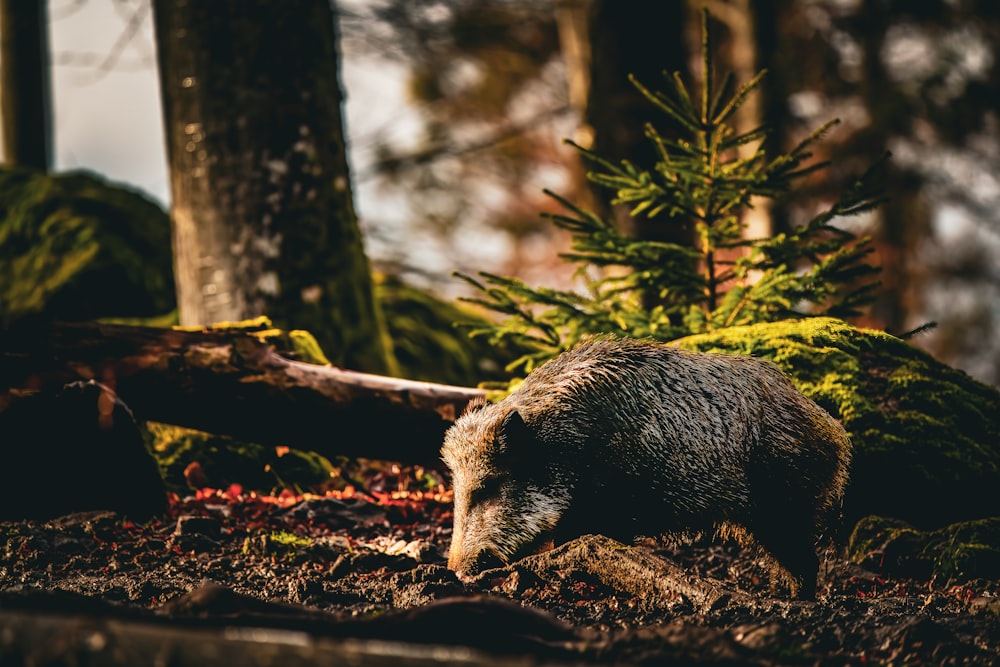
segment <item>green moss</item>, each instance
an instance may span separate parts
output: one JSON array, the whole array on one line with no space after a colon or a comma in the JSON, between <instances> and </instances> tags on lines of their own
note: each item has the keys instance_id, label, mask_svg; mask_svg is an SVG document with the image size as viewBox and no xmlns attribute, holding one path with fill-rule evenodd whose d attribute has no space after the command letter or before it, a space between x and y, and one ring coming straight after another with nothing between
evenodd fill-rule
<instances>
[{"instance_id":1,"label":"green moss","mask_svg":"<svg viewBox=\"0 0 1000 667\"><path fill-rule=\"evenodd\" d=\"M269 492L277 488L309 489L329 482L336 470L328 460L317 453L287 448L278 448L243 442L190 429L150 422L146 425L151 437L151 450L169 490L184 494L191 490L183 473L191 463L198 462L205 480L195 484L224 489L231 484L239 484L246 490Z\"/></svg>"},{"instance_id":2,"label":"green moss","mask_svg":"<svg viewBox=\"0 0 1000 667\"><path fill-rule=\"evenodd\" d=\"M272 346L281 355L289 359L320 365L331 365L315 337L310 332L303 330L285 331L274 327L267 315L258 317L241 321L229 321L217 322L210 325L178 326L173 328L185 331L214 331L247 333Z\"/></svg>"},{"instance_id":3,"label":"green moss","mask_svg":"<svg viewBox=\"0 0 1000 667\"><path fill-rule=\"evenodd\" d=\"M166 212L139 192L111 184L87 172L73 172L54 175L20 168L0 167L0 319L10 322L28 316L72 320L106 317L151 317L171 311L175 306L169 221Z\"/></svg>"},{"instance_id":4,"label":"green moss","mask_svg":"<svg viewBox=\"0 0 1000 667\"><path fill-rule=\"evenodd\" d=\"M285 531L256 531L244 539L242 554L278 558L284 560L296 560L309 559L309 551L324 551L314 540ZM323 552L322 556L330 556Z\"/></svg>"},{"instance_id":5,"label":"green moss","mask_svg":"<svg viewBox=\"0 0 1000 667\"><path fill-rule=\"evenodd\" d=\"M413 379L469 386L485 381L506 379L509 374L504 371L505 365L518 356L503 346L492 345L482 337L470 338L464 330L456 327L456 322L484 327L486 320L470 308L442 300L424 291L408 285L393 276L376 275L376 295L382 307L393 346L393 353L399 364L401 376Z\"/></svg>"},{"instance_id":6,"label":"green moss","mask_svg":"<svg viewBox=\"0 0 1000 667\"><path fill-rule=\"evenodd\" d=\"M259 316L251 319L236 321L221 321L205 325L201 324L185 326L176 326L175 328L182 331L198 332L203 331L228 331L237 330L249 333L258 333L273 329L272 321L267 316Z\"/></svg>"},{"instance_id":7,"label":"green moss","mask_svg":"<svg viewBox=\"0 0 1000 667\"><path fill-rule=\"evenodd\" d=\"M276 544L292 547L303 547L308 546L313 542L309 539L286 531L272 531L268 536L270 541Z\"/></svg>"},{"instance_id":8,"label":"green moss","mask_svg":"<svg viewBox=\"0 0 1000 667\"><path fill-rule=\"evenodd\" d=\"M857 523L848 544L848 555L851 561L877 571L893 576L923 579L931 578L943 585L976 579L1000 580L1000 517L955 523L933 531L920 531L901 521L870 515Z\"/></svg>"},{"instance_id":9,"label":"green moss","mask_svg":"<svg viewBox=\"0 0 1000 667\"><path fill-rule=\"evenodd\" d=\"M301 361L308 363L323 365L330 365L331 362L328 360L316 339L310 332L302 330L293 330L288 332L288 339L296 353L296 357Z\"/></svg>"},{"instance_id":10,"label":"green moss","mask_svg":"<svg viewBox=\"0 0 1000 667\"><path fill-rule=\"evenodd\" d=\"M392 354L399 364L399 376L412 379L467 386L508 378L504 366L518 355L491 344L481 338L471 339L456 323L482 327L486 321L470 308L439 299L424 291L406 284L393 276L376 275L377 298L385 314L392 341ZM331 363L313 332L302 330L285 331L275 327L269 317L261 316L247 320L176 328L191 331L238 331L250 334L274 347L277 352L287 358L326 366Z\"/></svg>"},{"instance_id":11,"label":"green moss","mask_svg":"<svg viewBox=\"0 0 1000 667\"><path fill-rule=\"evenodd\" d=\"M851 480L845 500L845 512L852 520L871 513L901 518L921 527L937 527L958 521L1000 514L1000 398L999 392L938 361L925 352L884 332L855 328L838 319L810 318L726 329L680 339L674 343L685 349L757 356L775 361L804 393L842 421L854 444Z\"/></svg>"}]
</instances>

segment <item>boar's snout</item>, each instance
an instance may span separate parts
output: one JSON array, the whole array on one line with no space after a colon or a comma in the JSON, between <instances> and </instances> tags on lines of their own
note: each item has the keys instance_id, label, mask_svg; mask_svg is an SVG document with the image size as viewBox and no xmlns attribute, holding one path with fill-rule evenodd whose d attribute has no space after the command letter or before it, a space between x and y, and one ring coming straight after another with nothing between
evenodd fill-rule
<instances>
[{"instance_id":1,"label":"boar's snout","mask_svg":"<svg viewBox=\"0 0 1000 667\"><path fill-rule=\"evenodd\" d=\"M505 563L495 554L485 549L474 554L466 555L454 549L449 556L448 567L456 572L459 578L465 580L473 578L481 572L490 569L503 567Z\"/></svg>"}]
</instances>

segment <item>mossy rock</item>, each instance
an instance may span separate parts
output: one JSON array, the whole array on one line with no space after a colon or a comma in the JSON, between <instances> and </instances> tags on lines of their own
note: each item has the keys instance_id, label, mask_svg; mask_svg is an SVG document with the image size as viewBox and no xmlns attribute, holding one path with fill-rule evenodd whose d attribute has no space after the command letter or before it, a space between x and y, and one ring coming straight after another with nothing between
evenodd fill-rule
<instances>
[{"instance_id":1,"label":"mossy rock","mask_svg":"<svg viewBox=\"0 0 1000 667\"><path fill-rule=\"evenodd\" d=\"M1000 580L1000 517L956 523L933 531L921 531L900 520L869 515L857 523L848 543L848 556L851 561L872 570L891 576L926 580L931 578L943 585L979 579Z\"/></svg>"},{"instance_id":2,"label":"mossy rock","mask_svg":"<svg viewBox=\"0 0 1000 667\"><path fill-rule=\"evenodd\" d=\"M336 470L326 458L316 453L289 448L279 448L237 441L226 437L160 423L147 423L151 441L150 448L168 488L179 493L188 493L192 485L185 479L185 470L193 463L198 462L201 479L193 486L198 487L225 488L232 484L238 484L246 490L266 492L282 488L308 490L330 481Z\"/></svg>"},{"instance_id":3,"label":"mossy rock","mask_svg":"<svg viewBox=\"0 0 1000 667\"><path fill-rule=\"evenodd\" d=\"M851 523L868 514L896 517L921 528L936 528L960 521L1000 515L1000 392L938 361L924 351L883 332L853 327L842 321L828 318L810 318L730 328L684 338L673 343L684 349L756 356L772 360L789 375L798 388L843 422L853 441L851 478L845 499L845 515Z\"/></svg>"},{"instance_id":4,"label":"mossy rock","mask_svg":"<svg viewBox=\"0 0 1000 667\"><path fill-rule=\"evenodd\" d=\"M135 190L113 185L95 175L82 171L54 175L21 168L0 167L0 322L10 323L31 316L48 319L79 320L107 317L148 317L161 315L175 308L169 220L166 211Z\"/></svg>"}]
</instances>

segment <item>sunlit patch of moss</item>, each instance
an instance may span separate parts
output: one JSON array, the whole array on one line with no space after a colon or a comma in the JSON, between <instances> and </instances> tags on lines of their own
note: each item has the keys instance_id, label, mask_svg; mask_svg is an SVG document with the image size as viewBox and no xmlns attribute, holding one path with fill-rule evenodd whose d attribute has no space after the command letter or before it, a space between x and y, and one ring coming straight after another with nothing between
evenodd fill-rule
<instances>
[{"instance_id":1,"label":"sunlit patch of moss","mask_svg":"<svg viewBox=\"0 0 1000 667\"><path fill-rule=\"evenodd\" d=\"M872 513L903 518L921 527L935 527L958 521L1000 514L1000 412L1000 393L957 370L935 360L930 354L884 332L853 327L842 321L829 318L809 318L725 329L680 339L673 344L688 350L750 355L770 359L785 371L800 390L842 421L855 446L845 511L853 519Z\"/></svg>"},{"instance_id":2,"label":"sunlit patch of moss","mask_svg":"<svg viewBox=\"0 0 1000 667\"><path fill-rule=\"evenodd\" d=\"M149 317L105 317L99 318L99 322L110 324L132 326L140 326L158 328L171 328L176 327L179 317L177 308L162 314Z\"/></svg>"},{"instance_id":3,"label":"sunlit patch of moss","mask_svg":"<svg viewBox=\"0 0 1000 667\"><path fill-rule=\"evenodd\" d=\"M330 362L312 333L304 330L295 330L287 331L274 327L272 321L266 316L259 316L255 318L239 321L223 321L200 325L175 326L177 330L192 332L210 331L217 332L234 332L245 333L254 337L262 342L273 346L279 354L298 361L321 365L330 365Z\"/></svg>"},{"instance_id":4,"label":"sunlit patch of moss","mask_svg":"<svg viewBox=\"0 0 1000 667\"><path fill-rule=\"evenodd\" d=\"M299 536L293 533L285 531L272 531L268 537L271 542L282 545L292 547L303 547L308 546L313 542L308 538Z\"/></svg>"},{"instance_id":5,"label":"sunlit patch of moss","mask_svg":"<svg viewBox=\"0 0 1000 667\"><path fill-rule=\"evenodd\" d=\"M217 322L193 325L181 325L173 327L178 330L192 332L209 331L221 331L238 330L250 333L258 333L273 329L272 321L266 316L261 315L255 318L251 318L246 320L232 321L221 321ZM279 330L274 329L275 333Z\"/></svg>"},{"instance_id":6,"label":"sunlit patch of moss","mask_svg":"<svg viewBox=\"0 0 1000 667\"><path fill-rule=\"evenodd\" d=\"M257 532L245 538L241 550L244 555L253 555L289 559L293 558L303 550L313 545L313 540L285 531L280 531Z\"/></svg>"},{"instance_id":7,"label":"sunlit patch of moss","mask_svg":"<svg viewBox=\"0 0 1000 667\"><path fill-rule=\"evenodd\" d=\"M331 365L331 362L328 360L315 337L310 332L303 330L293 330L288 332L288 338L296 352L297 358L301 361L308 363L323 365Z\"/></svg>"}]
</instances>

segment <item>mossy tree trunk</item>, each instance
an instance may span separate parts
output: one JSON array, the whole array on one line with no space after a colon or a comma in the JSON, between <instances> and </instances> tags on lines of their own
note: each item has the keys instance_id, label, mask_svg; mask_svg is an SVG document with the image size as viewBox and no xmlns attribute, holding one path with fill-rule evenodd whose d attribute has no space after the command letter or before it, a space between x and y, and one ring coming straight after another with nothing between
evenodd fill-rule
<instances>
[{"instance_id":1,"label":"mossy tree trunk","mask_svg":"<svg viewBox=\"0 0 1000 667\"><path fill-rule=\"evenodd\" d=\"M209 2L154 1L160 77L171 178L173 242L180 317L183 324L198 324L268 315L281 327L311 329L334 364L383 374L394 371L353 206L344 142L335 22L328 0L221 0Z\"/></svg>"},{"instance_id":2,"label":"mossy tree trunk","mask_svg":"<svg viewBox=\"0 0 1000 667\"><path fill-rule=\"evenodd\" d=\"M48 171L51 161L51 137L50 82L48 65L47 0L0 0L0 113L2 120L4 162L9 165L23 166Z\"/></svg>"}]
</instances>

